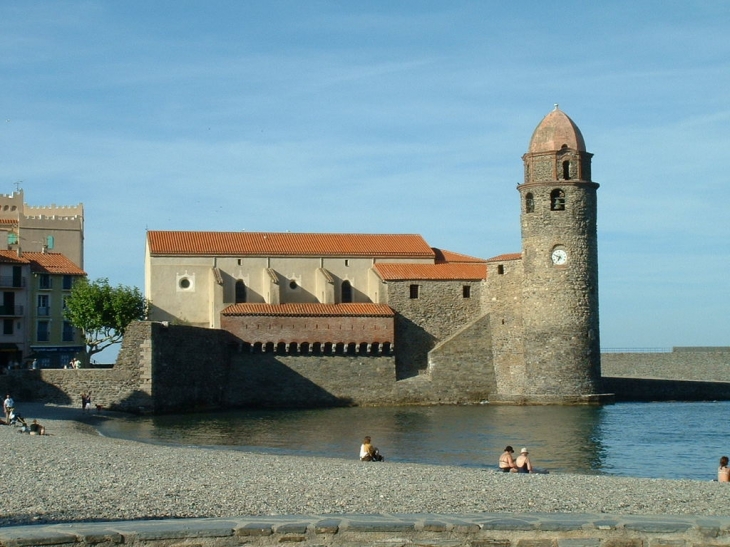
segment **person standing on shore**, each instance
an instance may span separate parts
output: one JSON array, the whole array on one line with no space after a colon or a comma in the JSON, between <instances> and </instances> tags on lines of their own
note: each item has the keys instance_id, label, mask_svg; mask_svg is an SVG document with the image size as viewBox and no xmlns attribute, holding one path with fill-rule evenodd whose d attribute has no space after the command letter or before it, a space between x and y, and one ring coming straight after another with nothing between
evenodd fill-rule
<instances>
[{"instance_id":1,"label":"person standing on shore","mask_svg":"<svg viewBox=\"0 0 730 547\"><path fill-rule=\"evenodd\" d=\"M9 393L4 400L3 404L3 408L5 416L5 423L10 426L10 416L14 408L14 402Z\"/></svg>"}]
</instances>

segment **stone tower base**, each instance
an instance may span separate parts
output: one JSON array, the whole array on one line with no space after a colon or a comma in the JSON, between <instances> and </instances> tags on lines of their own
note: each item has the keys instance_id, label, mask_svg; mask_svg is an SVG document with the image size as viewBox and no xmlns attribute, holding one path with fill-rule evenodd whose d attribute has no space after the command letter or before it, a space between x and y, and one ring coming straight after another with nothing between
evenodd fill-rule
<instances>
[{"instance_id":1,"label":"stone tower base","mask_svg":"<svg viewBox=\"0 0 730 547\"><path fill-rule=\"evenodd\" d=\"M595 405L610 404L614 402L614 394L610 393L604 394L591 394L571 396L543 395L517 395L513 396L496 394L492 395L489 400L490 404L501 405Z\"/></svg>"}]
</instances>

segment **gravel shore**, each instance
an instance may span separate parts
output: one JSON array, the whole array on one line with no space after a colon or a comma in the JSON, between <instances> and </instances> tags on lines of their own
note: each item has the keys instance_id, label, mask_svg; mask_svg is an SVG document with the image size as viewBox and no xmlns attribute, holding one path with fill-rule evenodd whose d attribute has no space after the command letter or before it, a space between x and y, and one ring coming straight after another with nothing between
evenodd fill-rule
<instances>
[{"instance_id":1,"label":"gravel shore","mask_svg":"<svg viewBox=\"0 0 730 547\"><path fill-rule=\"evenodd\" d=\"M726 515L730 485L707 481L644 479L562 474L540 475L515 475L480 469L397 463L363 463L349 460L252 454L234 450L160 446L99 436L93 427L94 416L83 417L77 408L22 404L22 414L27 418L37 418L51 434L46 436L21 435L15 427L0 426L0 445L3 455L0 467L0 525L59 522L260 515L367 513L416 513L537 512L692 515Z\"/></svg>"}]
</instances>

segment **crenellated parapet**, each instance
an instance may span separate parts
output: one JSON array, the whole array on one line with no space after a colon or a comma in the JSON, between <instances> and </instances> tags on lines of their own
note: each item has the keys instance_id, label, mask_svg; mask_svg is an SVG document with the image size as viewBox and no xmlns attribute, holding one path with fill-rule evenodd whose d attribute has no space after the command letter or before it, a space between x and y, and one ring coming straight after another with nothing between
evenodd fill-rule
<instances>
[{"instance_id":1,"label":"crenellated parapet","mask_svg":"<svg viewBox=\"0 0 730 547\"><path fill-rule=\"evenodd\" d=\"M73 220L77 220L83 217L83 204L68 206L58 206L54 204L47 206L31 206L24 204L23 214L26 218L33 219Z\"/></svg>"}]
</instances>

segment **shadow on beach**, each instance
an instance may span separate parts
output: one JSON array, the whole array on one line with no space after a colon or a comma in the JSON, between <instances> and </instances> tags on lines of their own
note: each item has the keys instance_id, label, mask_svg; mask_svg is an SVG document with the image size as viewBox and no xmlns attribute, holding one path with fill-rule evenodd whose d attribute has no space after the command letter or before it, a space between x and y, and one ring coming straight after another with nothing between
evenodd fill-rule
<instances>
[{"instance_id":1,"label":"shadow on beach","mask_svg":"<svg viewBox=\"0 0 730 547\"><path fill-rule=\"evenodd\" d=\"M39 422L48 421L56 421L72 423L85 424L94 427L112 417L112 415L120 415L120 413L113 412L106 410L99 410L95 409L82 411L80 406L60 405L56 405L32 402L16 402L16 411L28 422L36 418Z\"/></svg>"}]
</instances>

